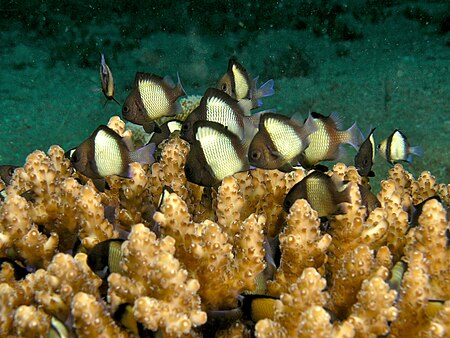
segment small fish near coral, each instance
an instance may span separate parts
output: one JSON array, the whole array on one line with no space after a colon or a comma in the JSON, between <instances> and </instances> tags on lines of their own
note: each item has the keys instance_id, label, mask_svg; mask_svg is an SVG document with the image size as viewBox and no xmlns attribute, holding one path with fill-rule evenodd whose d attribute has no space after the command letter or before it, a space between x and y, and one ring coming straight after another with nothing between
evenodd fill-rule
<instances>
[{"instance_id":1,"label":"small fish near coral","mask_svg":"<svg viewBox=\"0 0 450 338\"><path fill-rule=\"evenodd\" d=\"M408 163L412 161L412 155L421 156L423 155L423 149L419 146L410 146L407 138L400 130L396 129L389 137L381 142L378 146L378 150L382 157L386 159L389 163L394 164L395 162L404 161Z\"/></svg>"},{"instance_id":2,"label":"small fish near coral","mask_svg":"<svg viewBox=\"0 0 450 338\"><path fill-rule=\"evenodd\" d=\"M269 80L259 88L257 88L258 77L251 79L249 74L245 68L234 58L230 58L229 60L227 72L222 77L219 81L217 87L226 93L231 97L236 100L243 110L246 115L251 115L250 111L263 105L262 104L262 98L274 95L274 88L273 90L274 80Z\"/></svg>"},{"instance_id":3,"label":"small fish near coral","mask_svg":"<svg viewBox=\"0 0 450 338\"><path fill-rule=\"evenodd\" d=\"M181 112L181 106L177 99L186 95L179 77L176 86L169 76L163 78L155 74L138 72L135 76L134 86L124 103L122 109L122 115L125 120L143 126L146 132L150 133L156 129L155 120L165 116L174 116Z\"/></svg>"}]
</instances>

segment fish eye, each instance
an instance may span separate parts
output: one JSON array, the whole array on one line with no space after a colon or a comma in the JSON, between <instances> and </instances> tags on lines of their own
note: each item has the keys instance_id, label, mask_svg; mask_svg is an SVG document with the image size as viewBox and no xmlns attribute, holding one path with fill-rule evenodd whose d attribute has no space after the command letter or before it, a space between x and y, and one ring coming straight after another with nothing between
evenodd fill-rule
<instances>
[{"instance_id":1,"label":"fish eye","mask_svg":"<svg viewBox=\"0 0 450 338\"><path fill-rule=\"evenodd\" d=\"M255 150L256 151L252 151L250 155L251 159L256 160L257 160L261 157L261 153L259 151Z\"/></svg>"},{"instance_id":2,"label":"fish eye","mask_svg":"<svg viewBox=\"0 0 450 338\"><path fill-rule=\"evenodd\" d=\"M226 83L223 83L221 87L222 92L223 91L226 91L227 90L227 86Z\"/></svg>"},{"instance_id":3,"label":"fish eye","mask_svg":"<svg viewBox=\"0 0 450 338\"><path fill-rule=\"evenodd\" d=\"M182 129L183 131L187 131L189 128L188 124L186 123L182 125Z\"/></svg>"},{"instance_id":4,"label":"fish eye","mask_svg":"<svg viewBox=\"0 0 450 338\"><path fill-rule=\"evenodd\" d=\"M122 111L124 113L128 113L130 109L129 108L128 106L123 106Z\"/></svg>"},{"instance_id":5,"label":"fish eye","mask_svg":"<svg viewBox=\"0 0 450 338\"><path fill-rule=\"evenodd\" d=\"M285 209L290 209L291 205L292 207L292 202L290 200L286 200L285 199L284 204Z\"/></svg>"}]
</instances>

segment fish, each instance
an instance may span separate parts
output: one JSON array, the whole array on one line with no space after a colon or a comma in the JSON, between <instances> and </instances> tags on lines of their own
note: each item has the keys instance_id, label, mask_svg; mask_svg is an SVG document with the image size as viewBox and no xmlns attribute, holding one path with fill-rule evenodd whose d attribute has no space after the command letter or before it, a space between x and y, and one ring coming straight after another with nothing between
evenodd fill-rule
<instances>
[{"instance_id":1,"label":"fish","mask_svg":"<svg viewBox=\"0 0 450 338\"><path fill-rule=\"evenodd\" d=\"M54 316L51 317L51 318L49 330L47 336L47 338L68 338L72 336L72 334L69 334L69 331L63 322L62 322Z\"/></svg>"},{"instance_id":2,"label":"fish","mask_svg":"<svg viewBox=\"0 0 450 338\"><path fill-rule=\"evenodd\" d=\"M339 119L336 112L328 116L324 116L313 111L308 118L312 117L316 127L316 131L309 136L310 143L307 149L303 153L300 159L301 165L306 168L310 168L322 161L335 160L341 158L344 153L343 144L349 144L358 150L364 139L362 133L355 122L348 130L341 130Z\"/></svg>"},{"instance_id":3,"label":"fish","mask_svg":"<svg viewBox=\"0 0 450 338\"><path fill-rule=\"evenodd\" d=\"M143 338L158 337L162 337L162 332L159 331L155 332L148 329L144 328L143 324L137 321L134 316L133 311L133 305L127 303L123 303L118 306L116 311L114 312L113 317L114 320L136 336L137 337Z\"/></svg>"},{"instance_id":4,"label":"fish","mask_svg":"<svg viewBox=\"0 0 450 338\"><path fill-rule=\"evenodd\" d=\"M101 81L102 91L107 100L112 100L118 104L120 107L120 103L116 100L114 96L115 94L115 88L114 79L111 71L105 60L104 54L100 53L101 57L100 72L100 77Z\"/></svg>"},{"instance_id":5,"label":"fish","mask_svg":"<svg viewBox=\"0 0 450 338\"><path fill-rule=\"evenodd\" d=\"M12 165L0 165L0 179L6 184L4 185L9 185L14 173L15 169L19 167L18 166Z\"/></svg>"},{"instance_id":6,"label":"fish","mask_svg":"<svg viewBox=\"0 0 450 338\"><path fill-rule=\"evenodd\" d=\"M410 146L406 136L399 130L395 129L393 133L386 139L381 142L378 146L378 150L382 157L386 159L390 164L394 164L396 162L402 161L410 163L412 160L412 155L421 156L423 155L423 149L419 146Z\"/></svg>"},{"instance_id":7,"label":"fish","mask_svg":"<svg viewBox=\"0 0 450 338\"><path fill-rule=\"evenodd\" d=\"M376 208L381 206L381 205L377 197L371 190L371 189L370 185L362 185L358 184L359 192L360 190L361 200L361 204L365 206L367 210L367 214L369 214Z\"/></svg>"},{"instance_id":8,"label":"fish","mask_svg":"<svg viewBox=\"0 0 450 338\"><path fill-rule=\"evenodd\" d=\"M361 145L356 155L354 160L355 162L355 166L359 174L363 177L371 177L376 176L372 170L373 163L375 154L375 144L374 140L373 135L375 128L373 128L370 132L368 136Z\"/></svg>"},{"instance_id":9,"label":"fish","mask_svg":"<svg viewBox=\"0 0 450 338\"><path fill-rule=\"evenodd\" d=\"M163 141L169 138L173 133L178 132L181 130L183 122L178 120L171 120L162 124L159 131L155 131L152 133L148 143L153 143L157 146Z\"/></svg>"},{"instance_id":10,"label":"fish","mask_svg":"<svg viewBox=\"0 0 450 338\"><path fill-rule=\"evenodd\" d=\"M201 328L204 337L214 337L217 331L225 329L237 321L241 320L248 321L255 323L262 319L273 319L275 308L275 301L279 298L277 298L263 294L242 294L238 296L238 306L234 308L225 310L206 310L208 320Z\"/></svg>"},{"instance_id":11,"label":"fish","mask_svg":"<svg viewBox=\"0 0 450 338\"><path fill-rule=\"evenodd\" d=\"M412 228L417 227L419 224L419 218L422 214L423 208L427 202L434 199L441 203L441 198L437 195L436 195L429 197L416 205L412 205L410 209L409 222L409 226L406 233Z\"/></svg>"},{"instance_id":12,"label":"fish","mask_svg":"<svg viewBox=\"0 0 450 338\"><path fill-rule=\"evenodd\" d=\"M424 311L425 316L430 320L434 320L432 319L444 308L444 304L447 300L429 299L428 298L428 303L424 310Z\"/></svg>"},{"instance_id":13,"label":"fish","mask_svg":"<svg viewBox=\"0 0 450 338\"><path fill-rule=\"evenodd\" d=\"M274 83L273 80L269 80L259 88L257 88L258 77L252 80L246 69L234 58L229 58L228 67L227 71L218 82L218 88L226 93L231 97L236 100L244 111L247 116L251 110L259 107L263 104L261 98L273 95L274 91L273 87Z\"/></svg>"},{"instance_id":14,"label":"fish","mask_svg":"<svg viewBox=\"0 0 450 338\"><path fill-rule=\"evenodd\" d=\"M403 276L408 266L406 262L402 260L399 260L390 271L390 276L391 276L387 282L390 288L391 289L397 291L398 295L400 293L401 283L402 285Z\"/></svg>"},{"instance_id":15,"label":"fish","mask_svg":"<svg viewBox=\"0 0 450 338\"><path fill-rule=\"evenodd\" d=\"M185 172L187 180L196 184L207 187L214 187L218 186L224 177L232 175L237 172L249 170L250 166L247 159L247 151L237 136L224 126L217 122L205 121L197 121L194 125L194 141L190 147L185 166Z\"/></svg>"},{"instance_id":16,"label":"fish","mask_svg":"<svg viewBox=\"0 0 450 338\"><path fill-rule=\"evenodd\" d=\"M252 140L249 147L248 158L251 165L263 169L277 169L285 171L291 171L302 153L309 145L309 141L308 137L316 131L315 123L310 117L303 126L298 123L294 120L286 116L275 113L265 113L260 117L259 128Z\"/></svg>"},{"instance_id":17,"label":"fish","mask_svg":"<svg viewBox=\"0 0 450 338\"><path fill-rule=\"evenodd\" d=\"M122 269L120 266L120 262L122 258L121 244L125 241L122 239L108 239L110 240L103 241L97 244L89 251L87 259L87 263L91 270L100 277L104 280L106 280L110 273L121 273Z\"/></svg>"},{"instance_id":18,"label":"fish","mask_svg":"<svg viewBox=\"0 0 450 338\"><path fill-rule=\"evenodd\" d=\"M307 200L311 207L318 212L318 217L327 217L332 215L344 213L346 209L344 204L344 202L351 203L349 193L351 185L337 179L331 177L319 171L313 171L292 187L286 196L283 205L284 211L289 212L289 210L297 199L303 199Z\"/></svg>"},{"instance_id":19,"label":"fish","mask_svg":"<svg viewBox=\"0 0 450 338\"><path fill-rule=\"evenodd\" d=\"M155 74L138 72L135 76L134 86L124 103L122 109L122 115L124 119L135 124L142 125L147 133L151 133L155 129L156 125L155 120L165 116L175 116L183 109L177 99L186 95L178 75L178 83L175 85L169 75L163 78Z\"/></svg>"},{"instance_id":20,"label":"fish","mask_svg":"<svg viewBox=\"0 0 450 338\"><path fill-rule=\"evenodd\" d=\"M92 135L77 147L70 155L71 165L82 174L92 179L103 179L108 176L115 175L128 178L130 177L129 168L129 164L133 162L138 162L148 164L152 164L154 160L153 154L155 150L155 144L151 143L141 148L134 151L130 151L127 145L127 141L119 136L116 132L104 125L100 125L92 134Z\"/></svg>"},{"instance_id":21,"label":"fish","mask_svg":"<svg viewBox=\"0 0 450 338\"><path fill-rule=\"evenodd\" d=\"M208 88L202 98L198 107L192 111L183 123L180 134L181 138L192 144L194 140L194 124L198 121L207 121L216 122L224 125L227 129L235 134L245 145L250 144L251 140L256 133L259 120L261 115L257 114L250 117L245 116L243 111L234 99L227 94L215 88Z\"/></svg>"},{"instance_id":22,"label":"fish","mask_svg":"<svg viewBox=\"0 0 450 338\"><path fill-rule=\"evenodd\" d=\"M194 109L184 121L181 128L180 137L190 143L193 143L194 139L194 124L198 121L210 121L219 123L225 126L242 140L244 137L244 132L243 111L238 105L236 100L232 99L229 95L214 88L208 88L202 98L198 107Z\"/></svg>"},{"instance_id":23,"label":"fish","mask_svg":"<svg viewBox=\"0 0 450 338\"><path fill-rule=\"evenodd\" d=\"M242 297L242 301L243 318L251 320L255 323L263 319L269 318L273 318L275 309L274 305L277 298L266 295L247 294Z\"/></svg>"}]
</instances>

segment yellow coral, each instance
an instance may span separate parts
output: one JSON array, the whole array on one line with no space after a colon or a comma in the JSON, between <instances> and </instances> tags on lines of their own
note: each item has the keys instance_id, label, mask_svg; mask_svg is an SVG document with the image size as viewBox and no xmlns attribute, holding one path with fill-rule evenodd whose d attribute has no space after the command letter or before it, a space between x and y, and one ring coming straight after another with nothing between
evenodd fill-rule
<instances>
[{"instance_id":1,"label":"yellow coral","mask_svg":"<svg viewBox=\"0 0 450 338\"><path fill-rule=\"evenodd\" d=\"M320 222L317 212L311 208L306 200L297 200L291 208L283 232L279 235L280 247L282 253L280 266L275 275L275 281L268 281L268 288L271 295L278 296L282 293L287 291L288 287L295 282L304 269L308 267L321 268L326 261L326 252L330 244L332 239L329 234L320 235Z\"/></svg>"},{"instance_id":2,"label":"yellow coral","mask_svg":"<svg viewBox=\"0 0 450 338\"><path fill-rule=\"evenodd\" d=\"M113 273L108 278L109 283L108 296L114 311L122 303L134 304L133 311L135 318L147 328L154 331L161 329L170 336L174 336L189 332L192 328L205 323L207 314L200 309L200 299L197 294L200 285L196 279L188 279L187 271L181 268L178 260L173 256L175 251L175 240L168 236L160 240L147 228L142 224L138 224L133 227L128 240L122 245L123 257L121 264L124 275Z\"/></svg>"}]
</instances>

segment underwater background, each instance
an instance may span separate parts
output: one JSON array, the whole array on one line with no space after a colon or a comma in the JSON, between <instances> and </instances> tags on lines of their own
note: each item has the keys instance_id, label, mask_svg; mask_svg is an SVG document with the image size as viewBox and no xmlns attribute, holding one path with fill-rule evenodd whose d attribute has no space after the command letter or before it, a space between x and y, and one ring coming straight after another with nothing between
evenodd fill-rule
<instances>
[{"instance_id":1,"label":"underwater background","mask_svg":"<svg viewBox=\"0 0 450 338\"><path fill-rule=\"evenodd\" d=\"M423 146L424 154L404 167L416 176L428 169L442 183L450 181L450 1L375 1L189 1L172 2L142 1L28 1L0 0L0 96L0 164L23 165L27 155L36 149L47 150L50 145L57 144L67 150L78 145L101 124L106 124L111 116L121 114L121 107L113 102L106 103L101 90L99 72L100 52L104 54L115 78L117 100L123 103L132 86L135 73L141 71L176 77L177 71L188 95L202 95L208 87L214 86L227 69L228 59L234 55L254 77L258 75L261 83L273 78L275 82L275 95L264 99L263 109L273 108L285 115L299 114L305 117L311 110L325 115L338 111L346 130L356 121L365 135L374 127L377 145L398 127L407 137L412 146ZM385 177L390 165L377 154L374 169L377 178ZM343 162L353 164L354 150L349 147Z\"/></svg>"}]
</instances>

